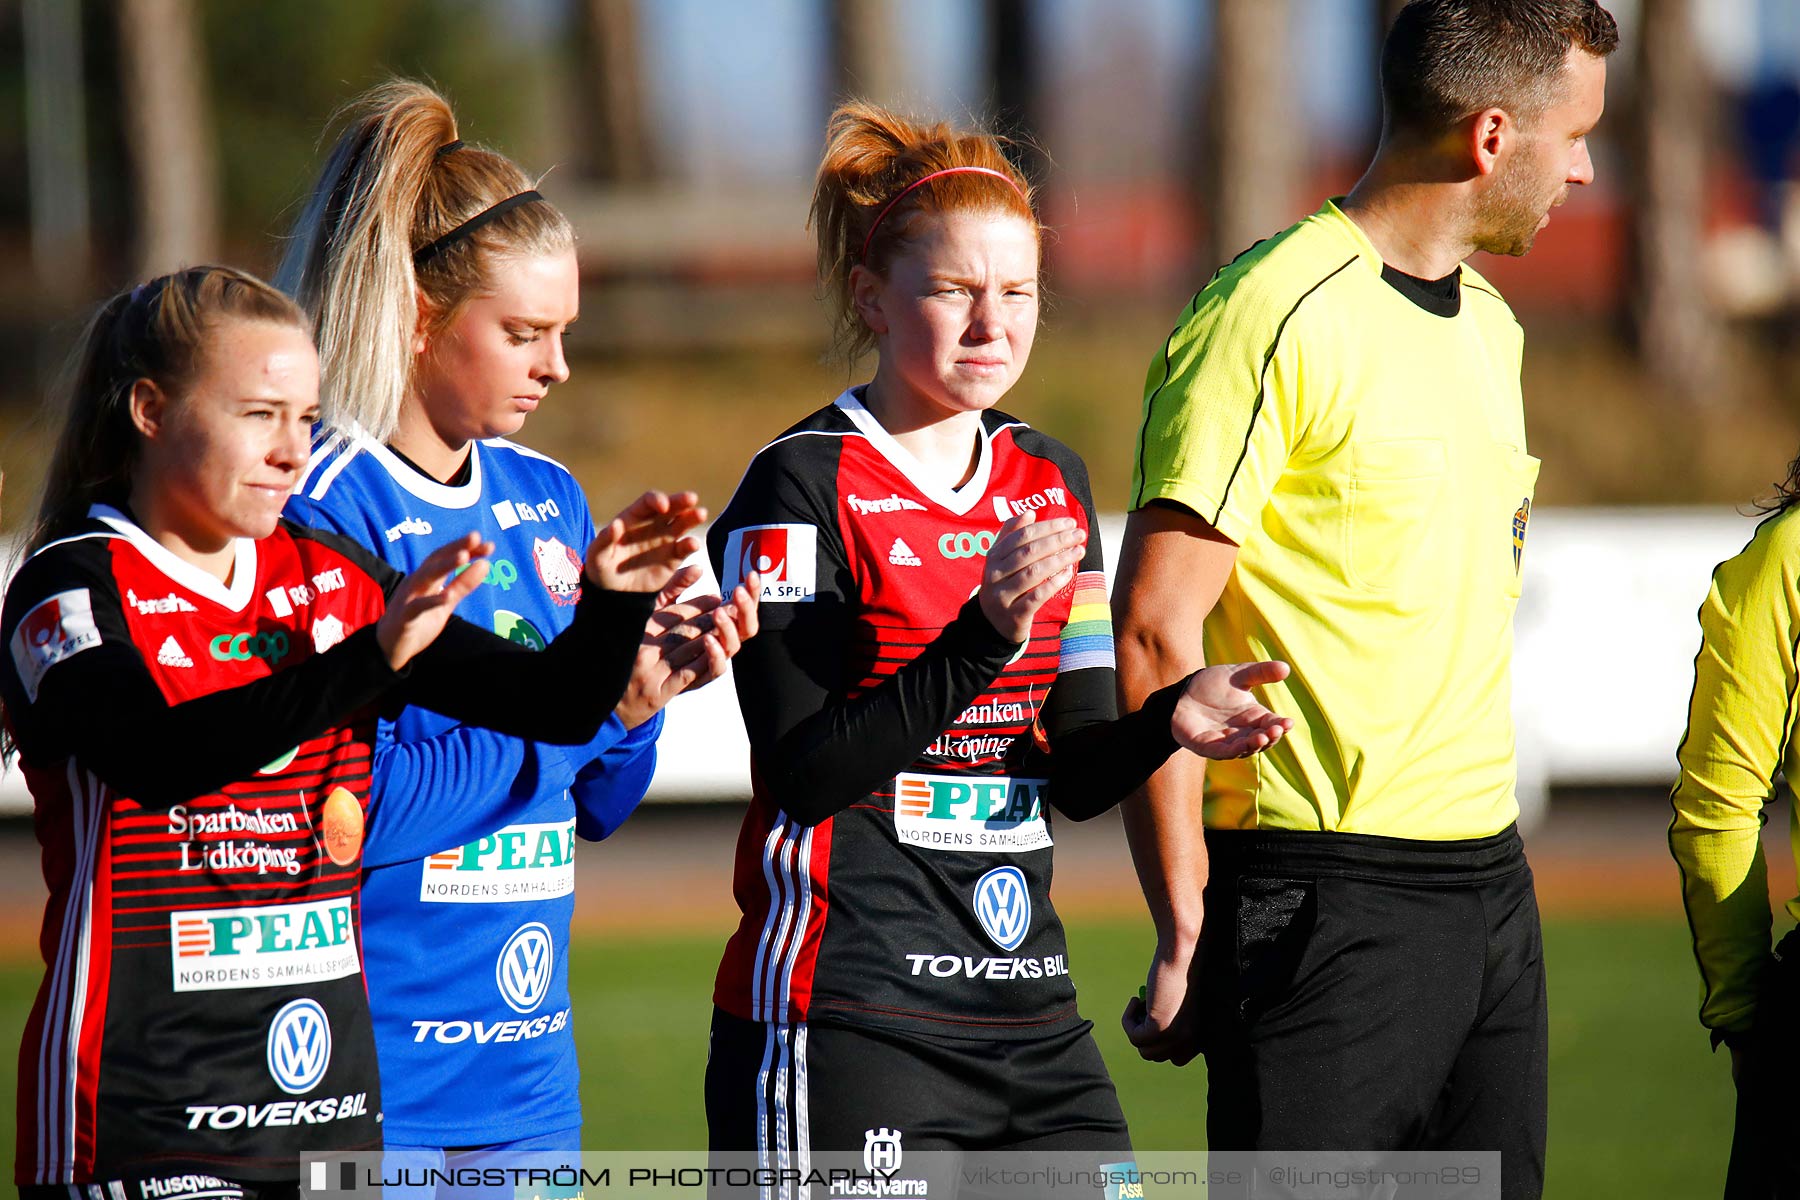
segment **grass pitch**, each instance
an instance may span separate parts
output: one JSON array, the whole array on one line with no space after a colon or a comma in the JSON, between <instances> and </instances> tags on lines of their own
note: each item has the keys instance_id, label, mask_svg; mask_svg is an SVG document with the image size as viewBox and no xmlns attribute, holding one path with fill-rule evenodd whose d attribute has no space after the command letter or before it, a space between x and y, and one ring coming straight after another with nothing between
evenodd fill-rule
<instances>
[{"instance_id":1,"label":"grass pitch","mask_svg":"<svg viewBox=\"0 0 1800 1200\"><path fill-rule=\"evenodd\" d=\"M1660 918L1546 922L1551 1002L1551 1104L1548 1196L1641 1195L1711 1195L1721 1189L1730 1136L1733 1096L1725 1057L1711 1055L1696 1019L1697 989L1686 927ZM608 940L577 946L573 983L582 1059L587 1145L593 1148L687 1148L705 1142L701 1092L712 972L720 945L709 939ZM1202 1062L1181 1070L1140 1061L1120 1033L1116 1015L1141 981L1152 944L1144 925L1070 920L1071 962L1083 1003L1116 1081L1136 1146L1154 1149L1203 1148L1205 1077Z\"/></svg>"},{"instance_id":2,"label":"grass pitch","mask_svg":"<svg viewBox=\"0 0 1800 1200\"><path fill-rule=\"evenodd\" d=\"M1691 1196L1719 1193L1729 1145L1732 1097L1727 1061L1711 1054L1695 1018L1697 988L1685 927L1665 919L1552 920L1545 924L1551 993L1551 1104L1548 1196L1640 1195ZM579 940L572 949L573 987L581 1050L587 1146L596 1149L693 1149L705 1144L701 1091L713 969L721 946L715 937L608 937ZM1086 1015L1093 1019L1139 1148L1164 1150L1203 1148L1205 1070L1200 1063L1181 1070L1141 1062L1118 1031L1117 1013L1139 984L1151 945L1144 925L1076 919L1069 921L1071 960ZM16 1047L39 975L36 963L0 962L0 1045ZM0 1128L12 1128L14 1090L0 1089Z\"/></svg>"}]
</instances>

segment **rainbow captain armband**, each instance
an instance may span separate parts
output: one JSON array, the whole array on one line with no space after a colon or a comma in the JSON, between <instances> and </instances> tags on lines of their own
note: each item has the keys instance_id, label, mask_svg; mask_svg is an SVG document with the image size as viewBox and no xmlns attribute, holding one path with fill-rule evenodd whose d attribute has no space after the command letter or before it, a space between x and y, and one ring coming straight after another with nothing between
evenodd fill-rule
<instances>
[{"instance_id":1,"label":"rainbow captain armband","mask_svg":"<svg viewBox=\"0 0 1800 1200\"><path fill-rule=\"evenodd\" d=\"M1099 571L1078 572L1074 582L1074 595L1068 621L1061 633L1059 673L1098 667L1112 669L1115 665L1113 630L1104 573Z\"/></svg>"}]
</instances>

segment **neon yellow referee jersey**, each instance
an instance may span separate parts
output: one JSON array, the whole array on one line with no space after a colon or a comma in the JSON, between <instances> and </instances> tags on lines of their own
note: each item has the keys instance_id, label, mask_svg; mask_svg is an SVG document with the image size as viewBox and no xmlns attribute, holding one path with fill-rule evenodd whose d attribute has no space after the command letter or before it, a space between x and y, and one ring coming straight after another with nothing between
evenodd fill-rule
<instances>
[{"instance_id":1,"label":"neon yellow referee jersey","mask_svg":"<svg viewBox=\"0 0 1800 1200\"><path fill-rule=\"evenodd\" d=\"M1681 871L1684 900L1702 978L1702 1023L1723 1033L1746 1031L1751 1027L1758 982L1770 956L1771 915L1767 874L1760 838L1764 807L1774 795L1777 773L1800 780L1800 759L1794 739L1797 685L1796 638L1800 636L1800 510L1791 509L1762 523L1744 551L1717 567L1699 617L1702 635L1687 728L1678 753L1680 772L1672 797L1675 811L1669 842ZM1790 807L1790 842L1800 857L1800 831ZM1800 898L1788 901L1789 912L1800 920Z\"/></svg>"},{"instance_id":2,"label":"neon yellow referee jersey","mask_svg":"<svg viewBox=\"0 0 1800 1200\"><path fill-rule=\"evenodd\" d=\"M1465 265L1455 315L1430 313L1382 279L1382 260L1360 229L1329 201L1316 213L1237 259L1192 300L1148 374L1132 507L1167 499L1199 514L1240 546L1235 569L1203 631L1207 662L1285 659L1294 673L1267 693L1270 706L1297 724L1270 752L1208 765L1204 816L1208 827L1327 830L1431 840L1473 838L1500 832L1517 818L1510 694L1511 629L1538 462L1526 453L1519 375L1523 332L1498 292Z\"/></svg>"}]
</instances>

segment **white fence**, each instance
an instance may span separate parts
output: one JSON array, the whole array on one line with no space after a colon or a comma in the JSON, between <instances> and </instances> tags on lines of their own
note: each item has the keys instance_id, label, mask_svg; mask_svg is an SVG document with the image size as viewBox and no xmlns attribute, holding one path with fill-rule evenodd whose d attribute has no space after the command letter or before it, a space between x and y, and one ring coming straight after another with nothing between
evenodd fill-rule
<instances>
[{"instance_id":1,"label":"white fence","mask_svg":"<svg viewBox=\"0 0 1800 1200\"><path fill-rule=\"evenodd\" d=\"M1675 748L1684 726L1698 636L1696 612L1715 564L1736 553L1748 539L1755 522L1730 510L1540 509L1533 513L1525 565L1524 591L1516 621L1515 702L1519 739L1521 801L1530 813L1541 808L1549 784L1664 784L1673 778ZM733 688L726 679L670 705L651 798L740 798L748 794L748 753ZM30 807L18 771L9 771L0 783L0 812L25 813ZM1107 562L1116 562L1123 517L1101 519Z\"/></svg>"}]
</instances>

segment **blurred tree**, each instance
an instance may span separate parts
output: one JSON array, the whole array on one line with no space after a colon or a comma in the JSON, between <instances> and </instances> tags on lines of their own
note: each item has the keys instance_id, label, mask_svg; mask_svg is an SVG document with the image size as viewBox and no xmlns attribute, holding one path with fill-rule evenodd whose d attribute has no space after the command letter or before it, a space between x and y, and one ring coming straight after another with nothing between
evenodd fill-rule
<instances>
[{"instance_id":1,"label":"blurred tree","mask_svg":"<svg viewBox=\"0 0 1800 1200\"><path fill-rule=\"evenodd\" d=\"M502 148L530 171L546 167L569 148L555 139L545 114L556 80L545 65L570 38L557 39L567 25L522 18L544 10L523 4L498 5L482 0L334 0L249 4L233 0L204 0L206 46L212 70L227 228L233 237L232 258L256 270L270 271L280 254L273 236L285 231L322 162L328 121L338 108L362 90L396 73L433 82L453 101L465 138Z\"/></svg>"},{"instance_id":2,"label":"blurred tree","mask_svg":"<svg viewBox=\"0 0 1800 1200\"><path fill-rule=\"evenodd\" d=\"M1293 55L1288 36L1289 0L1217 0L1212 43L1211 79L1207 102L1205 148L1202 163L1207 238L1205 248L1207 270L1224 265L1254 243L1292 223L1300 147L1295 139L1296 125L1290 121L1292 84L1287 69Z\"/></svg>"},{"instance_id":3,"label":"blurred tree","mask_svg":"<svg viewBox=\"0 0 1800 1200\"><path fill-rule=\"evenodd\" d=\"M985 19L988 48L988 67L993 90L994 119L1001 130L1013 136L1030 136L1038 127L1038 69L1035 22L1030 0L985 0Z\"/></svg>"},{"instance_id":4,"label":"blurred tree","mask_svg":"<svg viewBox=\"0 0 1800 1200\"><path fill-rule=\"evenodd\" d=\"M1038 147L1044 135L1039 73L1039 53L1036 18L1031 0L986 0L985 11L988 69L992 90L992 119L996 131L1014 140L1012 157L1034 182L1044 182L1050 163Z\"/></svg>"},{"instance_id":5,"label":"blurred tree","mask_svg":"<svg viewBox=\"0 0 1800 1200\"><path fill-rule=\"evenodd\" d=\"M905 75L893 23L895 14L893 0L828 0L829 40L834 61L830 101L833 106L851 95L885 105L902 105L901 89Z\"/></svg>"},{"instance_id":6,"label":"blurred tree","mask_svg":"<svg viewBox=\"0 0 1800 1200\"><path fill-rule=\"evenodd\" d=\"M655 174L655 151L648 127L641 65L644 55L640 44L636 0L578 0L577 11L581 35L578 41L575 81L581 102L576 110L583 141L579 156L581 171L587 177L612 183L643 183Z\"/></svg>"},{"instance_id":7,"label":"blurred tree","mask_svg":"<svg viewBox=\"0 0 1800 1200\"><path fill-rule=\"evenodd\" d=\"M118 46L124 140L132 168L136 217L136 262L138 274L147 276L215 258L218 247L218 180L199 16L193 0L117 0Z\"/></svg>"},{"instance_id":8,"label":"blurred tree","mask_svg":"<svg viewBox=\"0 0 1800 1200\"><path fill-rule=\"evenodd\" d=\"M58 0L25 0L23 7L23 56L26 72L25 113L31 254L37 295L56 304L72 304L87 288L91 259L85 100L81 36L81 7Z\"/></svg>"},{"instance_id":9,"label":"blurred tree","mask_svg":"<svg viewBox=\"0 0 1800 1200\"><path fill-rule=\"evenodd\" d=\"M1704 203L1711 92L1701 56L1694 52L1694 8L1692 0L1643 0L1639 20L1636 97L1628 136L1632 202L1627 204L1632 286L1627 292L1632 338L1648 373L1674 399L1693 406L1716 398L1708 385L1717 362L1720 329L1703 281Z\"/></svg>"}]
</instances>

